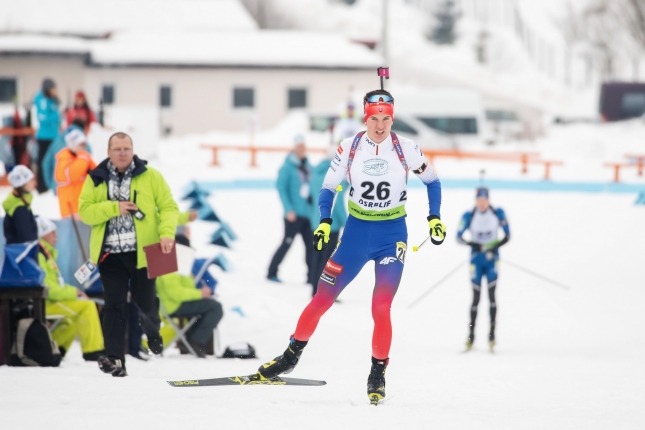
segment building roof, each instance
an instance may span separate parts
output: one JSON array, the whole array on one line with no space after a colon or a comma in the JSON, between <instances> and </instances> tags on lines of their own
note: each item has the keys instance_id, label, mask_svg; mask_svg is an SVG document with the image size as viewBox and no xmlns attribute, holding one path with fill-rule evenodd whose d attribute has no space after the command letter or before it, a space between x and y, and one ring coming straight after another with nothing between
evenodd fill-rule
<instances>
[{"instance_id":1,"label":"building roof","mask_svg":"<svg viewBox=\"0 0 645 430\"><path fill-rule=\"evenodd\" d=\"M322 68L373 68L381 65L381 57L364 46L350 42L344 36L330 33L318 33L284 30L263 30L250 32L145 32L125 32L116 35L109 40L92 42L92 64L108 66L113 65L147 65L231 67L289 67Z\"/></svg>"},{"instance_id":2,"label":"building roof","mask_svg":"<svg viewBox=\"0 0 645 430\"><path fill-rule=\"evenodd\" d=\"M197 30L257 30L257 24L239 0L47 0L20 0L3 2L0 15L0 33L32 33L89 37L102 37L115 31L134 30L165 30L174 31L186 29Z\"/></svg>"},{"instance_id":3,"label":"building roof","mask_svg":"<svg viewBox=\"0 0 645 430\"><path fill-rule=\"evenodd\" d=\"M80 55L88 54L90 50L89 41L75 37L57 37L38 35L9 34L11 35L0 35L0 55L9 53L24 54L35 54Z\"/></svg>"},{"instance_id":4,"label":"building roof","mask_svg":"<svg viewBox=\"0 0 645 430\"><path fill-rule=\"evenodd\" d=\"M75 37L39 35L0 35L0 55L9 53L32 54L88 54L88 64L97 67L123 66L208 67L316 68L371 69L382 65L381 56L363 45L352 43L343 36L331 33L318 33L284 30L258 30L254 31L123 31L114 33L111 37L104 39L87 40Z\"/></svg>"}]
</instances>

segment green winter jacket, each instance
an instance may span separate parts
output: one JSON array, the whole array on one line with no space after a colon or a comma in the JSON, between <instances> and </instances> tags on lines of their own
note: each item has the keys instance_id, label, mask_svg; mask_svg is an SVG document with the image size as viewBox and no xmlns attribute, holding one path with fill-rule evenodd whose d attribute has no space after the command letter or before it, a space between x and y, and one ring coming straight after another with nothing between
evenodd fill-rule
<instances>
[{"instance_id":1,"label":"green winter jacket","mask_svg":"<svg viewBox=\"0 0 645 430\"><path fill-rule=\"evenodd\" d=\"M134 156L135 166L131 183L130 194L132 202L136 191L136 206L146 215L143 220L134 219L135 230L137 243L137 268L148 267L143 247L157 243L163 238L174 239L176 230L178 214L178 207L173 198L169 187L162 175L156 169L146 166L146 162ZM90 259L97 265L103 251L104 242L108 221L112 218L119 216L119 202L109 200L107 181L109 176L107 166L108 158L98 165L95 169L90 171L83 187L79 200L79 214L83 222L92 227L90 243Z\"/></svg>"},{"instance_id":2,"label":"green winter jacket","mask_svg":"<svg viewBox=\"0 0 645 430\"><path fill-rule=\"evenodd\" d=\"M309 197L309 178L304 181L303 174L299 171L299 167L302 163L294 153L290 153L279 171L278 177L276 185L284 208L285 214L291 211L295 212L297 216L302 217L309 218L311 210L311 203ZM311 165L305 160L306 169L311 173ZM300 194L305 186L306 195Z\"/></svg>"},{"instance_id":3,"label":"green winter jacket","mask_svg":"<svg viewBox=\"0 0 645 430\"><path fill-rule=\"evenodd\" d=\"M40 240L39 244L46 252L41 249L38 255L38 260L40 267L45 271L45 278L43 282L48 289L48 301L69 301L77 299L77 288L73 286L65 284L61 273L56 263L58 252L55 248L44 240ZM50 259L47 255L47 252L51 257Z\"/></svg>"},{"instance_id":4,"label":"green winter jacket","mask_svg":"<svg viewBox=\"0 0 645 430\"><path fill-rule=\"evenodd\" d=\"M180 212L178 215L177 225L179 226L183 226L187 225L190 221L190 211L186 211L184 212Z\"/></svg>"},{"instance_id":5,"label":"green winter jacket","mask_svg":"<svg viewBox=\"0 0 645 430\"><path fill-rule=\"evenodd\" d=\"M197 289L191 276L186 276L176 273L170 274L158 277L156 281L156 286L157 294L163 306L168 314L171 315L185 302L198 300L202 299L201 289Z\"/></svg>"}]
</instances>

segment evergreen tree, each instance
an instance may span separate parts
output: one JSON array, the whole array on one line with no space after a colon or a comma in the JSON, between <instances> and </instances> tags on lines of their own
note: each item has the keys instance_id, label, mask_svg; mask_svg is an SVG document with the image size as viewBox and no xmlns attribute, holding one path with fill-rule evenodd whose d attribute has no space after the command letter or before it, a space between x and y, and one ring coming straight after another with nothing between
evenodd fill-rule
<instances>
[{"instance_id":1,"label":"evergreen tree","mask_svg":"<svg viewBox=\"0 0 645 430\"><path fill-rule=\"evenodd\" d=\"M433 14L437 22L432 30L429 38L437 44L453 44L456 38L455 29L457 21L461 16L461 12L456 9L454 0L446 0L443 3L434 14Z\"/></svg>"}]
</instances>

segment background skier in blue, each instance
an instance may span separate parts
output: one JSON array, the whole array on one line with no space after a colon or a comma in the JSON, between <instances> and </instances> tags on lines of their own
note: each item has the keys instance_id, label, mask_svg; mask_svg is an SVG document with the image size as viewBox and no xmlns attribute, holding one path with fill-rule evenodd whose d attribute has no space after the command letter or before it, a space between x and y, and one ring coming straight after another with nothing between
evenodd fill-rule
<instances>
[{"instance_id":1,"label":"background skier in blue","mask_svg":"<svg viewBox=\"0 0 645 430\"><path fill-rule=\"evenodd\" d=\"M489 202L489 189L481 187L476 190L476 207L471 211L465 213L462 218L457 236L458 242L471 247L471 279L473 291L473 300L470 313L469 335L466 344L467 349L472 348L475 336L474 334L477 311L481 293L482 279L485 275L487 282L490 307L490 320L489 343L492 352L495 342L495 334L497 307L495 295L498 275L497 266L499 259L499 248L508 242L510 238L509 226L504 211L500 208L494 209ZM501 241L497 239L498 231L501 227L505 235ZM470 241L466 240L462 237L467 230L470 230Z\"/></svg>"}]
</instances>

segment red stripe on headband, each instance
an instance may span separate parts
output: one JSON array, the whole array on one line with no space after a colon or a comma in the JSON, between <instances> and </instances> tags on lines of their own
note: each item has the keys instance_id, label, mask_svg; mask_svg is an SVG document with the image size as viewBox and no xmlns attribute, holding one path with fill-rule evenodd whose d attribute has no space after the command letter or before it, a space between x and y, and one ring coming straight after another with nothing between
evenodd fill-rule
<instances>
[{"instance_id":1,"label":"red stripe on headband","mask_svg":"<svg viewBox=\"0 0 645 430\"><path fill-rule=\"evenodd\" d=\"M381 114L390 115L393 119L393 115L394 109L392 103L378 102L380 103L366 103L364 106L364 122L366 122L370 116L375 115Z\"/></svg>"}]
</instances>

